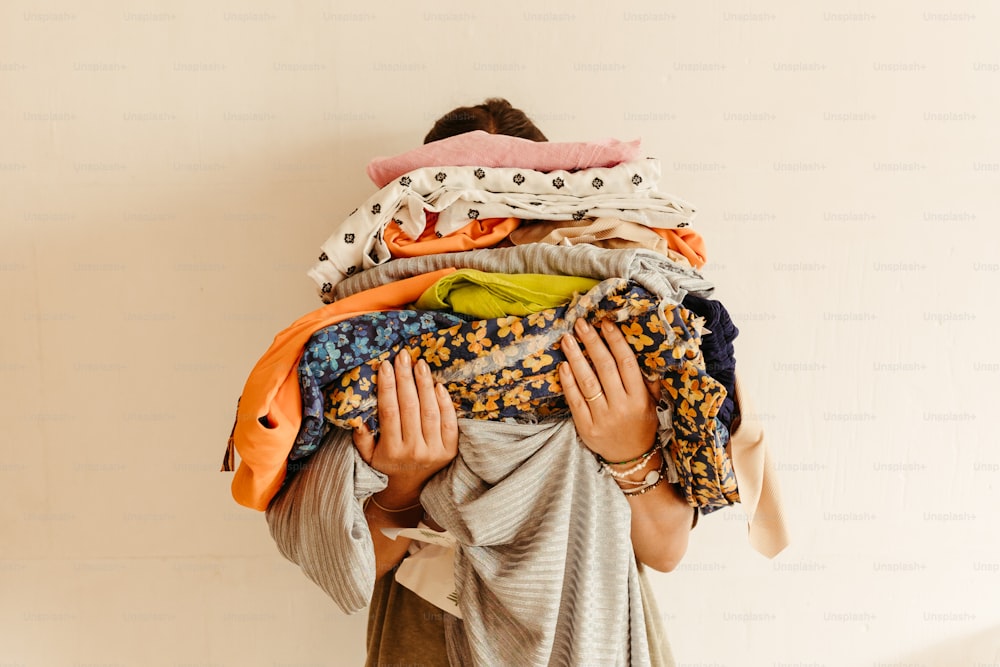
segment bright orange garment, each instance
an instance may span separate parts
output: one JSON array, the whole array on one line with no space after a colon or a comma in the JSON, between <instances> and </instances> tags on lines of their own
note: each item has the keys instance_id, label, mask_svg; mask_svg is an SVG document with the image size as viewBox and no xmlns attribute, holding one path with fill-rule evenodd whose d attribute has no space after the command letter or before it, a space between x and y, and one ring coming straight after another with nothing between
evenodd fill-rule
<instances>
[{"instance_id":1,"label":"bright orange garment","mask_svg":"<svg viewBox=\"0 0 1000 667\"><path fill-rule=\"evenodd\" d=\"M292 448L301 423L301 394L296 370L305 345L314 332L322 328L349 318L380 310L394 310L417 300L424 291L456 269L447 268L387 284L343 299L306 314L279 333L249 375L237 408L237 415L231 439L242 459L232 482L232 495L240 505L263 511L280 488L286 474L286 459Z\"/></svg>"},{"instance_id":2,"label":"bright orange garment","mask_svg":"<svg viewBox=\"0 0 1000 667\"><path fill-rule=\"evenodd\" d=\"M445 236L437 237L434 228L437 218L437 212L426 212L427 223L421 235L415 241L406 235L395 221L388 223L383 233L383 238L393 257L414 257L492 247L504 239L522 223L519 218L493 218L471 221L468 225Z\"/></svg>"},{"instance_id":3,"label":"bright orange garment","mask_svg":"<svg viewBox=\"0 0 1000 667\"><path fill-rule=\"evenodd\" d=\"M669 247L685 256L695 268L701 268L706 262L706 251L704 239L695 231L689 228L653 228L653 231L668 241Z\"/></svg>"}]
</instances>

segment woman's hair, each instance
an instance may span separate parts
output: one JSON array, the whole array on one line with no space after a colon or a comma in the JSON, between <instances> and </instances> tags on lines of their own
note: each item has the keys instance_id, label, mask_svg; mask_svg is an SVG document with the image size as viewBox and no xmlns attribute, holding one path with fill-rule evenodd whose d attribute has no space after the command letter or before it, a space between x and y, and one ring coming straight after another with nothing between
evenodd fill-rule
<instances>
[{"instance_id":1,"label":"woman's hair","mask_svg":"<svg viewBox=\"0 0 1000 667\"><path fill-rule=\"evenodd\" d=\"M546 137L532 122L522 110L514 108L505 98L490 98L480 105L456 108L439 118L424 139L424 144L471 131L481 130L494 134L503 134L541 142L547 141Z\"/></svg>"}]
</instances>

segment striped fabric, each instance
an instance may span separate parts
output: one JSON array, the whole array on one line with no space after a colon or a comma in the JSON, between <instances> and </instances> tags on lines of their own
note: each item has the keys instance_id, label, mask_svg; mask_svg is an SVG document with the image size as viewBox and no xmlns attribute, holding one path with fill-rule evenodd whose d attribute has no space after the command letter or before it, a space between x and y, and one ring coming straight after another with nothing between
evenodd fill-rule
<instances>
[{"instance_id":1,"label":"striped fabric","mask_svg":"<svg viewBox=\"0 0 1000 667\"><path fill-rule=\"evenodd\" d=\"M595 457L579 441L571 419L545 424L518 424L461 419L459 455L454 464L428 482L420 499L428 513L457 539L460 546L456 560L456 581L463 620L446 619L446 635L451 665L650 665L650 658L637 568L630 539L629 503L611 478L599 474Z\"/></svg>"},{"instance_id":2,"label":"striped fabric","mask_svg":"<svg viewBox=\"0 0 1000 667\"><path fill-rule=\"evenodd\" d=\"M375 560L372 539L360 501L386 487L387 478L364 462L353 445L350 430L331 429L316 453L302 463L290 463L285 485L272 500L265 513L271 534L283 556L300 566L306 576L321 588L347 613L357 612L369 603L375 581Z\"/></svg>"},{"instance_id":3,"label":"striped fabric","mask_svg":"<svg viewBox=\"0 0 1000 667\"><path fill-rule=\"evenodd\" d=\"M714 285L693 268L682 266L651 250L639 249L622 249L610 250L589 245L559 246L544 244L528 244L516 247L481 249L462 252L395 259L391 262L370 268L338 284L334 290L335 299L341 299L381 285L442 268L467 268L496 273L528 273L579 276L601 280L616 277L633 280L660 298L678 304L688 292L706 298L714 292Z\"/></svg>"},{"instance_id":4,"label":"striped fabric","mask_svg":"<svg viewBox=\"0 0 1000 667\"><path fill-rule=\"evenodd\" d=\"M427 512L459 540L456 579L464 621L445 615L449 661L455 665L659 665L651 661L639 573L630 541L630 513L627 501L610 477L600 475L594 456L579 442L571 419L542 424L520 424L462 419L459 456L451 467L431 480L420 498ZM359 501L384 487L382 477L359 458L346 430L334 429L327 441L274 499L266 513L271 532L282 554L294 562L346 612L358 611L369 601L374 583L375 566L370 533Z\"/></svg>"}]
</instances>

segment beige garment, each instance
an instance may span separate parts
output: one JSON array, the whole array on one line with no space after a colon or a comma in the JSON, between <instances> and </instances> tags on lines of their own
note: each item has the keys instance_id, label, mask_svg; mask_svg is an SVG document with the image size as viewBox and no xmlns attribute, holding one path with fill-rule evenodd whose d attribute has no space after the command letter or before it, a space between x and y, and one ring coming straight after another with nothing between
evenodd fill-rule
<instances>
[{"instance_id":1,"label":"beige garment","mask_svg":"<svg viewBox=\"0 0 1000 667\"><path fill-rule=\"evenodd\" d=\"M444 612L399 584L391 571L375 583L368 615L366 667L376 667L390 665L411 665L425 667L448 667L443 620ZM644 568L639 565L639 579L650 657L651 667L672 667L676 665L655 598Z\"/></svg>"},{"instance_id":2,"label":"beige garment","mask_svg":"<svg viewBox=\"0 0 1000 667\"><path fill-rule=\"evenodd\" d=\"M740 503L748 519L748 537L753 549L772 559L788 545L789 537L774 469L764 438L763 428L755 410L742 388L737 373L735 383L735 399L739 408L739 416L732 424L729 446L740 495Z\"/></svg>"},{"instance_id":3,"label":"beige garment","mask_svg":"<svg viewBox=\"0 0 1000 667\"><path fill-rule=\"evenodd\" d=\"M690 261L681 254L669 248L668 241L649 228L641 224L610 217L588 218L576 221L538 221L526 222L512 232L508 238L514 245L524 245L530 243L542 243L567 246L581 244L588 244L610 249L638 247L653 250L686 267L691 267Z\"/></svg>"}]
</instances>

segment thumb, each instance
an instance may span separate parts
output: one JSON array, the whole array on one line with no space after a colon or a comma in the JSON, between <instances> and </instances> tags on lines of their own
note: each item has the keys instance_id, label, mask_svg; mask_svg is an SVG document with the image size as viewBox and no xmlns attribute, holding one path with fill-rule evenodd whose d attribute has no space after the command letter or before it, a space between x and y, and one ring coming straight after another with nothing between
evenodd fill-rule
<instances>
[{"instance_id":1,"label":"thumb","mask_svg":"<svg viewBox=\"0 0 1000 667\"><path fill-rule=\"evenodd\" d=\"M361 456L365 462L371 465L375 446L375 439L373 435L366 425L362 425L354 428L353 433L353 441Z\"/></svg>"}]
</instances>

